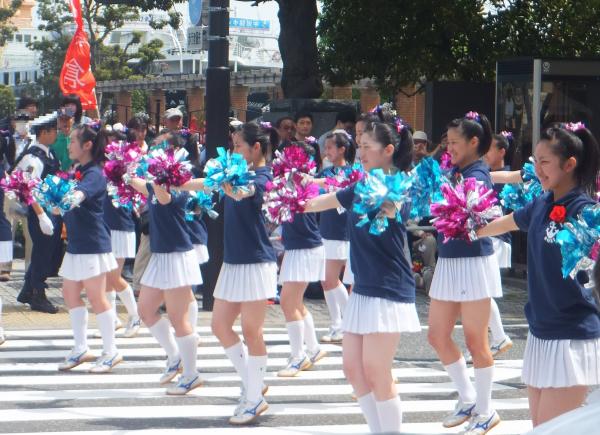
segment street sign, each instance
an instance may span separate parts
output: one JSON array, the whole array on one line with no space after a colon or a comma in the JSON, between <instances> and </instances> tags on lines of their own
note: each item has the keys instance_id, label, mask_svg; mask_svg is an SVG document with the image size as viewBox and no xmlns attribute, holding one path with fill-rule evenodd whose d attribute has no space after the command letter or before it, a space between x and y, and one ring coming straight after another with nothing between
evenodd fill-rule
<instances>
[{"instance_id":1,"label":"street sign","mask_svg":"<svg viewBox=\"0 0 600 435\"><path fill-rule=\"evenodd\" d=\"M229 24L231 29L242 30L270 31L270 20L260 20L254 19L238 18L230 17Z\"/></svg>"},{"instance_id":2,"label":"street sign","mask_svg":"<svg viewBox=\"0 0 600 435\"><path fill-rule=\"evenodd\" d=\"M189 15L191 23L194 27L199 25L201 20L202 6L202 0L189 0Z\"/></svg>"},{"instance_id":3,"label":"street sign","mask_svg":"<svg viewBox=\"0 0 600 435\"><path fill-rule=\"evenodd\" d=\"M187 50L201 50L206 49L205 45L207 44L207 26L192 26L187 28Z\"/></svg>"}]
</instances>

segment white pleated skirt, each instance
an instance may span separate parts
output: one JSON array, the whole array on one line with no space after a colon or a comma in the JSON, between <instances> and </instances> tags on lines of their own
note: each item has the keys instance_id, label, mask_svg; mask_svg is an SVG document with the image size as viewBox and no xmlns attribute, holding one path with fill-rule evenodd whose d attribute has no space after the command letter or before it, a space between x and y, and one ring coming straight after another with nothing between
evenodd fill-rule
<instances>
[{"instance_id":1,"label":"white pleated skirt","mask_svg":"<svg viewBox=\"0 0 600 435\"><path fill-rule=\"evenodd\" d=\"M492 238L494 252L497 258L498 263L500 268L511 268L511 253L512 249L511 244L497 238L493 237Z\"/></svg>"},{"instance_id":2,"label":"white pleated skirt","mask_svg":"<svg viewBox=\"0 0 600 435\"><path fill-rule=\"evenodd\" d=\"M206 245L200 244L195 244L193 246L197 256L198 262L198 264L203 264L208 262L209 260L209 253Z\"/></svg>"},{"instance_id":3,"label":"white pleated skirt","mask_svg":"<svg viewBox=\"0 0 600 435\"><path fill-rule=\"evenodd\" d=\"M0 263L7 263L12 261L13 259L13 242L11 241L1 241L0 244Z\"/></svg>"},{"instance_id":4,"label":"white pleated skirt","mask_svg":"<svg viewBox=\"0 0 600 435\"><path fill-rule=\"evenodd\" d=\"M285 282L315 282L325 280L325 251L323 246L310 249L286 250L281 265L279 277L279 283L282 284Z\"/></svg>"},{"instance_id":5,"label":"white pleated skirt","mask_svg":"<svg viewBox=\"0 0 600 435\"><path fill-rule=\"evenodd\" d=\"M140 283L145 286L165 290L175 289L180 287L198 285L203 283L200 270L197 259L197 255L194 249L184 252L160 253L152 253L149 262L141 279Z\"/></svg>"},{"instance_id":6,"label":"white pleated skirt","mask_svg":"<svg viewBox=\"0 0 600 435\"><path fill-rule=\"evenodd\" d=\"M537 388L561 388L579 385L585 385L589 386L600 385L600 338L583 340L546 340L538 338L529 333L527 339L523 360L522 380L527 385Z\"/></svg>"},{"instance_id":7,"label":"white pleated skirt","mask_svg":"<svg viewBox=\"0 0 600 435\"><path fill-rule=\"evenodd\" d=\"M349 241L331 240L323 239L323 245L325 252L325 256L326 260L347 260L349 257Z\"/></svg>"},{"instance_id":8,"label":"white pleated skirt","mask_svg":"<svg viewBox=\"0 0 600 435\"><path fill-rule=\"evenodd\" d=\"M439 258L436 265L429 295L432 299L461 302L502 297L502 290L500 274L496 255L488 255L490 256L454 258Z\"/></svg>"},{"instance_id":9,"label":"white pleated skirt","mask_svg":"<svg viewBox=\"0 0 600 435\"><path fill-rule=\"evenodd\" d=\"M213 296L218 299L224 300L230 302L247 302L263 300L274 298L277 293L277 264L274 262L266 263L240 264L233 264L223 263L215 288Z\"/></svg>"},{"instance_id":10,"label":"white pleated skirt","mask_svg":"<svg viewBox=\"0 0 600 435\"><path fill-rule=\"evenodd\" d=\"M135 258L136 252L136 237L135 232L111 230L111 239L112 251L116 259Z\"/></svg>"},{"instance_id":11,"label":"white pleated skirt","mask_svg":"<svg viewBox=\"0 0 600 435\"><path fill-rule=\"evenodd\" d=\"M349 285L354 285L354 275L352 270L351 267L350 260L349 256L346 262L346 263L342 280L343 283Z\"/></svg>"},{"instance_id":12,"label":"white pleated skirt","mask_svg":"<svg viewBox=\"0 0 600 435\"><path fill-rule=\"evenodd\" d=\"M419 332L421 328L415 304L398 302L376 297L371 297L351 292L343 315L342 328L345 332L361 335L376 333L386 333Z\"/></svg>"},{"instance_id":13,"label":"white pleated skirt","mask_svg":"<svg viewBox=\"0 0 600 435\"><path fill-rule=\"evenodd\" d=\"M59 272L59 276L72 281L80 281L95 277L115 269L118 267L114 253L90 254L74 254L66 252L64 256Z\"/></svg>"}]
</instances>

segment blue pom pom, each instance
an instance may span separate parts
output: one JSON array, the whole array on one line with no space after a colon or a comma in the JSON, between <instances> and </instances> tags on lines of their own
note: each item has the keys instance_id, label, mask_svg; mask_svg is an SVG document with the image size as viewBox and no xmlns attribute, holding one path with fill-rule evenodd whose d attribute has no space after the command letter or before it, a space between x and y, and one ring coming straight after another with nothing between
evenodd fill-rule
<instances>
[{"instance_id":1,"label":"blue pom pom","mask_svg":"<svg viewBox=\"0 0 600 435\"><path fill-rule=\"evenodd\" d=\"M431 216L430 207L432 203L443 201L443 196L441 192L441 185L448 181L442 171L438 162L430 157L425 157L420 162L413 170L415 178L414 182L410 190L411 203L410 218L416 220L425 217Z\"/></svg>"},{"instance_id":2,"label":"blue pom pom","mask_svg":"<svg viewBox=\"0 0 600 435\"><path fill-rule=\"evenodd\" d=\"M44 178L43 182L34 189L33 194L39 205L49 212L56 208L60 210L62 214L68 211L72 208L72 204L69 198L72 198L78 183L74 180L62 178L56 175L49 175Z\"/></svg>"},{"instance_id":3,"label":"blue pom pom","mask_svg":"<svg viewBox=\"0 0 600 435\"><path fill-rule=\"evenodd\" d=\"M208 194L202 191L198 191L196 192L190 192L189 197L186 203L185 208L186 220L191 221L205 213L212 219L216 219L219 215L216 211L213 210L214 204L212 194Z\"/></svg>"},{"instance_id":4,"label":"blue pom pom","mask_svg":"<svg viewBox=\"0 0 600 435\"><path fill-rule=\"evenodd\" d=\"M250 171L247 163L241 154L236 153L232 153L221 147L217 148L218 156L206 162L204 171L206 176L204 184L206 189L215 191L219 189L221 197L223 195L222 186L225 183L229 183L233 188L234 193L240 190L244 192L248 192L255 177L254 171Z\"/></svg>"}]
</instances>

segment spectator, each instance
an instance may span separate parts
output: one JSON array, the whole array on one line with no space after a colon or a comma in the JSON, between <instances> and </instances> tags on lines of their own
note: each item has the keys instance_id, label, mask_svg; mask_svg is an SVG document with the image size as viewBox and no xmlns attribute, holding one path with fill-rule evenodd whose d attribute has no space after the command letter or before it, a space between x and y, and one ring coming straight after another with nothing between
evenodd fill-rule
<instances>
[{"instance_id":1,"label":"spectator","mask_svg":"<svg viewBox=\"0 0 600 435\"><path fill-rule=\"evenodd\" d=\"M336 123L333 129L325 133L319 137L318 142L322 158L325 158L325 140L328 135L337 131L338 130L343 130L352 135L356 122L356 112L351 109L346 109L337 113L335 121Z\"/></svg>"},{"instance_id":2,"label":"spectator","mask_svg":"<svg viewBox=\"0 0 600 435\"><path fill-rule=\"evenodd\" d=\"M440 162L442 154L447 151L447 134L445 131L440 138L440 143L432 150L430 154L433 158L439 162Z\"/></svg>"},{"instance_id":3,"label":"spectator","mask_svg":"<svg viewBox=\"0 0 600 435\"><path fill-rule=\"evenodd\" d=\"M17 107L17 113L25 113L32 119L37 118L38 108L38 101L32 97L24 96L19 99L19 103Z\"/></svg>"},{"instance_id":4,"label":"spectator","mask_svg":"<svg viewBox=\"0 0 600 435\"><path fill-rule=\"evenodd\" d=\"M416 131L413 135L414 148L413 161L415 165L419 163L422 159L428 155L429 141L427 135L424 131Z\"/></svg>"},{"instance_id":5,"label":"spectator","mask_svg":"<svg viewBox=\"0 0 600 435\"><path fill-rule=\"evenodd\" d=\"M278 119L275 123L275 127L278 133L280 140L280 144L286 142L292 142L295 132L295 128L294 119L289 116L285 116Z\"/></svg>"},{"instance_id":6,"label":"spectator","mask_svg":"<svg viewBox=\"0 0 600 435\"><path fill-rule=\"evenodd\" d=\"M295 135L293 140L295 141L304 142L306 138L310 136L313 128L313 118L312 114L306 111L301 111L296 114L294 121L296 126L296 130Z\"/></svg>"}]
</instances>

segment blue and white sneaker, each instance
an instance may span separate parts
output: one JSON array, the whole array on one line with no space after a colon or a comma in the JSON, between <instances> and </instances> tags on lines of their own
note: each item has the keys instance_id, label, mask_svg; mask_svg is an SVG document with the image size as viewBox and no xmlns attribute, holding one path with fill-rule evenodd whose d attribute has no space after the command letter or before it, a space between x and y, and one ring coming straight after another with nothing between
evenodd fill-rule
<instances>
[{"instance_id":1,"label":"blue and white sneaker","mask_svg":"<svg viewBox=\"0 0 600 435\"><path fill-rule=\"evenodd\" d=\"M490 345L490 350L494 358L512 348L513 344L513 343L509 336L505 336L505 338L498 342L492 343Z\"/></svg>"},{"instance_id":2,"label":"blue and white sneaker","mask_svg":"<svg viewBox=\"0 0 600 435\"><path fill-rule=\"evenodd\" d=\"M453 413L444 418L443 423L443 427L449 428L457 426L462 424L467 421L472 417L475 404L473 403L464 403L459 400L456 405Z\"/></svg>"},{"instance_id":3,"label":"blue and white sneaker","mask_svg":"<svg viewBox=\"0 0 600 435\"><path fill-rule=\"evenodd\" d=\"M307 355L312 365L316 364L318 361L327 355L327 352L319 348L318 350L313 353L307 351Z\"/></svg>"},{"instance_id":4,"label":"blue and white sneaker","mask_svg":"<svg viewBox=\"0 0 600 435\"><path fill-rule=\"evenodd\" d=\"M493 428L500 423L501 420L499 416L496 411L492 411L490 414L484 415L473 415L469 421L469 423L466 428L461 434L464 435L483 435L489 432Z\"/></svg>"},{"instance_id":5,"label":"blue and white sneaker","mask_svg":"<svg viewBox=\"0 0 600 435\"><path fill-rule=\"evenodd\" d=\"M67 371L72 369L86 362L91 362L95 359L94 355L89 352L89 348L84 351L78 351L72 350L62 363L59 364L58 369L60 371Z\"/></svg>"},{"instance_id":6,"label":"blue and white sneaker","mask_svg":"<svg viewBox=\"0 0 600 435\"><path fill-rule=\"evenodd\" d=\"M179 379L177 384L167 389L167 395L184 395L196 388L197 388L203 385L203 381L198 374L194 375L195 376L187 377L182 375Z\"/></svg>"},{"instance_id":7,"label":"blue and white sneaker","mask_svg":"<svg viewBox=\"0 0 600 435\"><path fill-rule=\"evenodd\" d=\"M236 425L243 425L251 423L260 415L265 412L268 408L268 403L263 399L265 398L260 398L258 402L254 403L245 402L243 406L229 419L229 423Z\"/></svg>"},{"instance_id":8,"label":"blue and white sneaker","mask_svg":"<svg viewBox=\"0 0 600 435\"><path fill-rule=\"evenodd\" d=\"M132 338L135 337L138 333L141 326L141 319L138 317L134 317L129 319L122 337L128 338Z\"/></svg>"},{"instance_id":9,"label":"blue and white sneaker","mask_svg":"<svg viewBox=\"0 0 600 435\"><path fill-rule=\"evenodd\" d=\"M165 370L161 376L160 381L160 385L166 384L172 381L177 375L177 374L181 372L183 368L181 359L180 358L172 364L167 359L167 365Z\"/></svg>"},{"instance_id":10,"label":"blue and white sneaker","mask_svg":"<svg viewBox=\"0 0 600 435\"><path fill-rule=\"evenodd\" d=\"M300 358L294 358L290 357L287 364L285 368L281 370L277 373L278 377L294 377L298 375L300 371L305 370L312 367L312 362L306 355Z\"/></svg>"},{"instance_id":11,"label":"blue and white sneaker","mask_svg":"<svg viewBox=\"0 0 600 435\"><path fill-rule=\"evenodd\" d=\"M91 373L107 373L111 371L113 367L114 367L118 364L123 361L123 357L118 353L112 355L103 353L96 361L93 367L88 371Z\"/></svg>"},{"instance_id":12,"label":"blue and white sneaker","mask_svg":"<svg viewBox=\"0 0 600 435\"><path fill-rule=\"evenodd\" d=\"M240 397L238 401L238 405L236 407L234 411L234 415L236 415L240 413L245 407L247 400L247 396L246 389L244 385L243 384L240 388ZM264 397L268 391L269 390L269 386L263 383L261 393L264 399Z\"/></svg>"}]
</instances>

